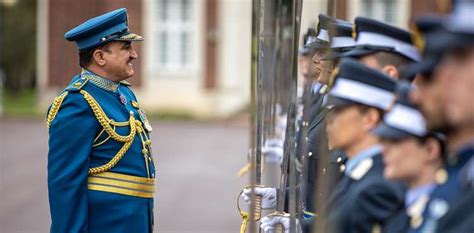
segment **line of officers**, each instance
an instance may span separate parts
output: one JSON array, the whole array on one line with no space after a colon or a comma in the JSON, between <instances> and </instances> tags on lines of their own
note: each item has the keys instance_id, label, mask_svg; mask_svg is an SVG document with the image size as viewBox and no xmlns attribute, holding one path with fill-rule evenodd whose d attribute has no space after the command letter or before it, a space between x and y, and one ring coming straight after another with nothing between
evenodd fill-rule
<instances>
[{"instance_id":1,"label":"line of officers","mask_svg":"<svg viewBox=\"0 0 474 233\"><path fill-rule=\"evenodd\" d=\"M296 232L312 232L317 229L323 232L407 232L474 233L474 1L457 1L450 16L430 16L417 19L415 28L410 32L369 18L357 17L354 24L321 14L316 29L309 28L305 36L304 45L299 54L299 68L304 77L304 85L301 104L303 109L298 131L297 164L308 164L306 169L298 166L297 171L307 173L299 177L305 188L297 187L302 197L298 204L304 209L297 217ZM261 219L260 228L263 233L274 232L276 224L282 224L289 233L289 216L269 215ZM274 209L277 201L277 187L259 187L254 189L256 194L262 196L262 209ZM282 143L266 143L262 151L266 161L282 162ZM245 188L242 197L249 204L251 190ZM323 186L316 187L316 177L323 180ZM328 151L327 158L321 158L324 150Z\"/></svg>"}]
</instances>

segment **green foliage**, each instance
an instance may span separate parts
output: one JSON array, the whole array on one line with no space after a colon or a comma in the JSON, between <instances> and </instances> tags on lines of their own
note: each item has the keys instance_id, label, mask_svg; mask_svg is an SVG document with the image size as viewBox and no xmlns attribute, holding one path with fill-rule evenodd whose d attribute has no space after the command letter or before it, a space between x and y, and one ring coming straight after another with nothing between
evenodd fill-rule
<instances>
[{"instance_id":1,"label":"green foliage","mask_svg":"<svg viewBox=\"0 0 474 233\"><path fill-rule=\"evenodd\" d=\"M12 5L0 4L0 66L4 71L6 76L5 87L12 92L18 92L24 89L28 89L33 87L35 82L36 68L36 33L37 27L36 22L37 10L37 0L18 0Z\"/></svg>"},{"instance_id":2,"label":"green foliage","mask_svg":"<svg viewBox=\"0 0 474 233\"><path fill-rule=\"evenodd\" d=\"M5 116L36 116L36 93L33 88L16 92L4 90L3 95L3 111Z\"/></svg>"}]
</instances>

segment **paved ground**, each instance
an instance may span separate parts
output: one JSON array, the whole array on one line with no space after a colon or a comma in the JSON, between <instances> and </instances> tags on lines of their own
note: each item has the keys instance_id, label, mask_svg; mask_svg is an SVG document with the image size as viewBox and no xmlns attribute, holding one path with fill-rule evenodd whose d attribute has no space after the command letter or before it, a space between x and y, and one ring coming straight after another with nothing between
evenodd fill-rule
<instances>
[{"instance_id":1,"label":"paved ground","mask_svg":"<svg viewBox=\"0 0 474 233\"><path fill-rule=\"evenodd\" d=\"M235 206L235 198L243 185L247 183L247 178L237 178L236 173L246 160L245 155L248 145L248 124L238 122L199 123L166 122L154 124L153 140L158 180L156 210L156 232L165 233L215 233L238 232L241 220ZM28 233L49 232L50 217L47 198L46 179L47 133L44 122L36 120L0 119L0 233Z\"/></svg>"}]
</instances>

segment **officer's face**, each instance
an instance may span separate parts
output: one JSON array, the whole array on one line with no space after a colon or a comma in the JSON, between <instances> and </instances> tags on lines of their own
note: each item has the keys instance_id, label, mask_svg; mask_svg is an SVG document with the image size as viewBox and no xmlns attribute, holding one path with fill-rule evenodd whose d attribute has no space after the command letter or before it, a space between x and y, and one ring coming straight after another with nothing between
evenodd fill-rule
<instances>
[{"instance_id":1,"label":"officer's face","mask_svg":"<svg viewBox=\"0 0 474 233\"><path fill-rule=\"evenodd\" d=\"M133 67L131 62L138 57L130 42L113 41L108 44L108 51L105 51L103 57L106 62L104 68L110 77L114 78L114 81L119 81L127 79L133 76L134 72Z\"/></svg>"},{"instance_id":2,"label":"officer's face","mask_svg":"<svg viewBox=\"0 0 474 233\"><path fill-rule=\"evenodd\" d=\"M318 49L312 58L311 68L310 69L314 72L315 78L319 82L324 84L328 84L328 81L330 76L333 69L332 62L330 61L322 60L323 57L327 55L329 51L325 49Z\"/></svg>"},{"instance_id":3,"label":"officer's face","mask_svg":"<svg viewBox=\"0 0 474 233\"><path fill-rule=\"evenodd\" d=\"M445 77L449 85L445 88L450 93L446 97L447 104L446 109L447 117L450 123L457 128L462 127L470 126L474 125L474 46L469 49L458 50L451 53L445 58L444 67L450 75Z\"/></svg>"},{"instance_id":4,"label":"officer's face","mask_svg":"<svg viewBox=\"0 0 474 233\"><path fill-rule=\"evenodd\" d=\"M447 100L447 94L452 91L448 88L450 85L444 77L448 76L450 71L444 69L441 64L435 69L431 75L425 75L419 74L416 78L414 83L416 87L411 93L410 96L413 102L418 105L426 120L428 129L434 131L446 132L449 124L447 117L447 113L446 108L448 103Z\"/></svg>"},{"instance_id":5,"label":"officer's face","mask_svg":"<svg viewBox=\"0 0 474 233\"><path fill-rule=\"evenodd\" d=\"M368 129L365 126L364 122L366 122L366 113L361 112L355 105L348 105L350 106L336 107L330 110L326 117L327 124L326 129L329 147L332 149L337 149L346 150L356 143L363 135L367 134Z\"/></svg>"},{"instance_id":6,"label":"officer's face","mask_svg":"<svg viewBox=\"0 0 474 233\"><path fill-rule=\"evenodd\" d=\"M432 164L432 159L430 159L430 148L424 144L419 143L413 136L402 140L382 140L383 150L383 159L385 164L384 175L387 179L407 182L411 184L418 179L422 171Z\"/></svg>"}]
</instances>

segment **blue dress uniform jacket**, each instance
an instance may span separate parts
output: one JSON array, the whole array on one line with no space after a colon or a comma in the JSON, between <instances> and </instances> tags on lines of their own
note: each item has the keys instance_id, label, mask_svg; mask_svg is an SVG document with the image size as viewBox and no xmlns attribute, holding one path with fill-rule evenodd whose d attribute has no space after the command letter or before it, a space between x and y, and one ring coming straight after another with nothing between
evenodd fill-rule
<instances>
[{"instance_id":1,"label":"blue dress uniform jacket","mask_svg":"<svg viewBox=\"0 0 474 233\"><path fill-rule=\"evenodd\" d=\"M49 199L52 223L51 233L73 233L77 232L90 233L110 233L152 232L153 224L153 204L155 173L151 151L151 142L148 134L151 128L133 93L126 82L115 83L98 76L84 69L81 74L74 77L70 85L55 100L49 109L47 121L49 129L48 178Z\"/></svg>"},{"instance_id":2,"label":"blue dress uniform jacket","mask_svg":"<svg viewBox=\"0 0 474 233\"><path fill-rule=\"evenodd\" d=\"M344 175L339 182L330 198L327 212L328 232L346 233L357 232L387 232L386 228L388 223L403 207L403 203L404 187L397 183L390 182L384 179L383 174L384 166L380 152L371 158L372 162L363 161L354 170L353 175Z\"/></svg>"},{"instance_id":3,"label":"blue dress uniform jacket","mask_svg":"<svg viewBox=\"0 0 474 233\"><path fill-rule=\"evenodd\" d=\"M433 192L423 215L424 219L423 225L415 232L439 232L443 233L460 232L474 232L474 205L472 201L474 193L472 185L473 180L472 176L474 172L473 166L474 156L474 146L467 146L459 151L458 153L448 159L448 165L446 169L448 176L446 182L437 186Z\"/></svg>"}]
</instances>

